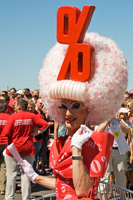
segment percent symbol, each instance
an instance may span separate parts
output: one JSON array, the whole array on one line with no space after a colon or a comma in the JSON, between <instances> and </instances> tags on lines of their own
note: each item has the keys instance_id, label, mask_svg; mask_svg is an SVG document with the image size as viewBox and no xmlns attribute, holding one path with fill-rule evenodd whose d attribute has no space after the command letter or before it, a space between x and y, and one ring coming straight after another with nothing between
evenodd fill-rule
<instances>
[{"instance_id":1,"label":"percent symbol","mask_svg":"<svg viewBox=\"0 0 133 200\"><path fill-rule=\"evenodd\" d=\"M84 82L91 78L93 74L94 70L94 48L93 46L88 44L82 43L85 36L85 34L89 26L95 7L93 6L84 6L81 12L78 8L70 6L63 6L58 9L57 14L57 42L65 44L69 44L66 54L59 73L57 78L58 82L60 80L68 79L69 75L70 75L72 80Z\"/></svg>"}]
</instances>

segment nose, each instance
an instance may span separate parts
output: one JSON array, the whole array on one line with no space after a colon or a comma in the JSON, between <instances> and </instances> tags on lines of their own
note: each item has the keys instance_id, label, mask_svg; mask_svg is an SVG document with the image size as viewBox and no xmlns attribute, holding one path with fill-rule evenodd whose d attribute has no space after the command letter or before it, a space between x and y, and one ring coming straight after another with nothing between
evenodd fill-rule
<instances>
[{"instance_id":1,"label":"nose","mask_svg":"<svg viewBox=\"0 0 133 200\"><path fill-rule=\"evenodd\" d=\"M70 116L71 115L71 111L68 109L67 108L66 115L66 116Z\"/></svg>"},{"instance_id":2,"label":"nose","mask_svg":"<svg viewBox=\"0 0 133 200\"><path fill-rule=\"evenodd\" d=\"M28 108L29 113L32 109L30 108Z\"/></svg>"}]
</instances>

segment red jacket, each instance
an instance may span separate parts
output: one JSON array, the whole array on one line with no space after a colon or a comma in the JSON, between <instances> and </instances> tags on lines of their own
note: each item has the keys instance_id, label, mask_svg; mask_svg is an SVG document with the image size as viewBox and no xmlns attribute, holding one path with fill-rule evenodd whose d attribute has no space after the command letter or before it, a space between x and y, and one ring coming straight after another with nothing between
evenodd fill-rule
<instances>
[{"instance_id":1,"label":"red jacket","mask_svg":"<svg viewBox=\"0 0 133 200\"><path fill-rule=\"evenodd\" d=\"M93 200L97 199L98 185L99 185L100 177L103 177L107 167L109 160L113 144L114 138L114 136L110 133L108 133L104 131L98 131L94 132L93 130L93 133L86 143L84 143L82 149L83 161L86 171L90 176L90 177L94 177L94 179L91 187L92 193L88 193L88 198L82 198L88 200L92 199ZM63 138L62 136L55 139L53 144L51 148L49 162L49 167L53 169L53 172L56 178L55 190L56 192L56 200L61 200L65 199L74 200L80 200L78 199L80 198L76 197L73 181L72 157L71 140L70 138L65 144L66 138L69 136L64 136Z\"/></svg>"}]
</instances>

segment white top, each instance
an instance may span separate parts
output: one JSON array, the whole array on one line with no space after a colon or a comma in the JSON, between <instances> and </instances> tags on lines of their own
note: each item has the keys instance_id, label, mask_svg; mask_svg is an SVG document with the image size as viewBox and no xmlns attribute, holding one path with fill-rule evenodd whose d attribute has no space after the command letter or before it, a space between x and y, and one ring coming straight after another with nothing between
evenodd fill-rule
<instances>
[{"instance_id":1,"label":"white top","mask_svg":"<svg viewBox=\"0 0 133 200\"><path fill-rule=\"evenodd\" d=\"M125 154L126 152L131 150L124 137L122 133L121 126L119 122L116 118L113 118L111 122L110 123L110 127L108 126L106 126L105 131L106 131L113 134L114 136L115 134L114 140L113 147L118 147L118 148L120 155ZM123 120L122 121L126 124Z\"/></svg>"}]
</instances>

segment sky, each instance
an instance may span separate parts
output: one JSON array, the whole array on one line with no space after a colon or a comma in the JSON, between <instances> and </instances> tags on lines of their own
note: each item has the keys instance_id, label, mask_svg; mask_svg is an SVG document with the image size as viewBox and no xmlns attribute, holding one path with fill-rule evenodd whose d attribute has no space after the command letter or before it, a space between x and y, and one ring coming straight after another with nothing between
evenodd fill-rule
<instances>
[{"instance_id":1,"label":"sky","mask_svg":"<svg viewBox=\"0 0 133 200\"><path fill-rule=\"evenodd\" d=\"M55 44L57 42L56 37L56 14L59 7L64 6L73 6L78 7L81 11L84 5L94 5L96 8L94 13L89 27L87 32L95 32L99 34L114 40L118 45L123 52L126 57L129 67L128 84L127 91L133 89L133 49L132 51L133 43L133 0L124 0L68 0L0 0L0 91L10 88L14 87L18 89L30 88L31 91L38 88L38 76L39 72L42 67L44 58L49 51Z\"/></svg>"}]
</instances>

